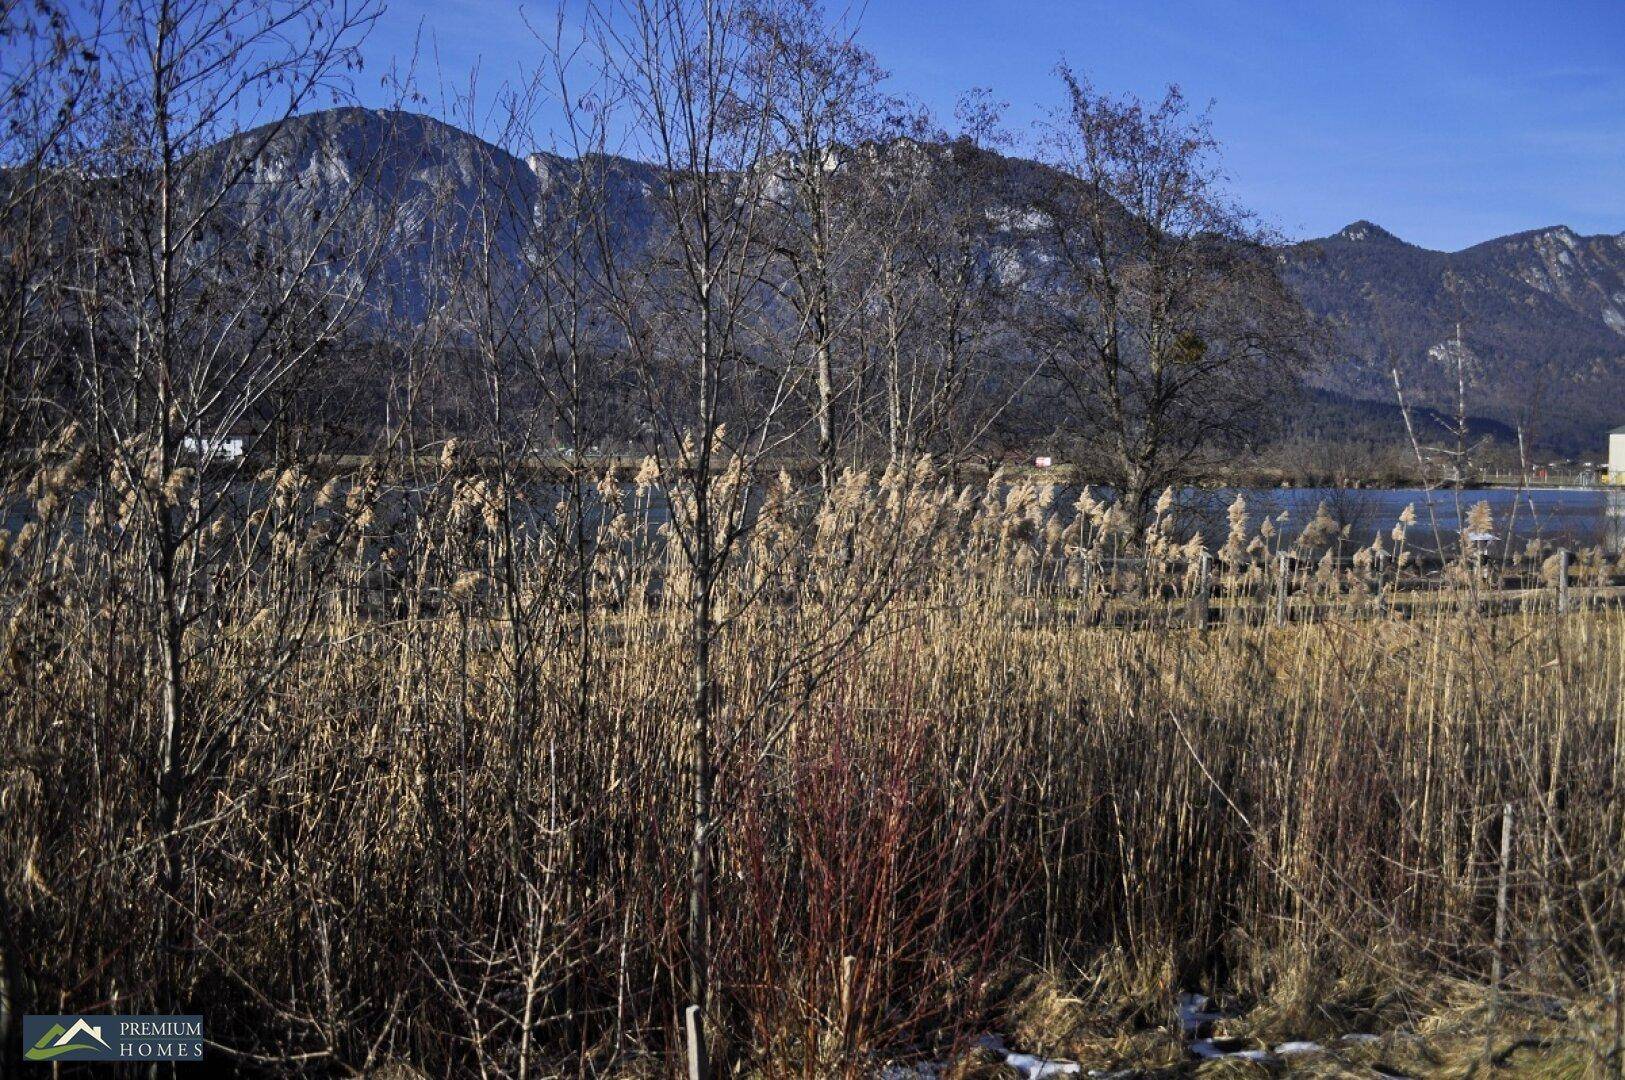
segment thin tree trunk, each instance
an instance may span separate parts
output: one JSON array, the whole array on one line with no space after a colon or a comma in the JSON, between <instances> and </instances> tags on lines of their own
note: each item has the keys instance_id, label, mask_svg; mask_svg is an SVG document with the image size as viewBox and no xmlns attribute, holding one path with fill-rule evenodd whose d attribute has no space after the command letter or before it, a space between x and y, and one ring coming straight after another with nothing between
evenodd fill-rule
<instances>
[{"instance_id":1,"label":"thin tree trunk","mask_svg":"<svg viewBox=\"0 0 1625 1080\"><path fill-rule=\"evenodd\" d=\"M167 955L161 959L163 1005L176 1007L181 939L180 889L183 853L179 829L185 769L184 755L183 639L177 571L178 537L173 513L165 489L175 462L179 438L174 429L173 275L174 155L169 128L168 45L175 24L168 3L160 6L154 51L153 80L155 125L160 145L159 205L155 291L157 328L154 342L157 366L158 490L150 495L155 501L155 548L152 564L159 607L160 721L159 831L163 839L164 861L162 874L163 910L160 947Z\"/></svg>"},{"instance_id":2,"label":"thin tree trunk","mask_svg":"<svg viewBox=\"0 0 1625 1080\"><path fill-rule=\"evenodd\" d=\"M698 444L698 460L694 463L695 511L693 550L694 574L691 598L691 627L693 658L693 755L694 759L693 822L690 856L690 882L688 939L691 1002L705 1014L708 1005L710 845L714 764L712 756L712 711L714 697L712 679L713 532L710 479L710 460L714 435L712 350L716 347L709 287L701 287L702 317L697 407L702 427Z\"/></svg>"},{"instance_id":3,"label":"thin tree trunk","mask_svg":"<svg viewBox=\"0 0 1625 1080\"><path fill-rule=\"evenodd\" d=\"M836 470L834 424L834 388L832 350L829 338L827 314L822 312L814 319L818 337L816 369L818 400L818 455L821 487L826 495L833 490Z\"/></svg>"}]
</instances>

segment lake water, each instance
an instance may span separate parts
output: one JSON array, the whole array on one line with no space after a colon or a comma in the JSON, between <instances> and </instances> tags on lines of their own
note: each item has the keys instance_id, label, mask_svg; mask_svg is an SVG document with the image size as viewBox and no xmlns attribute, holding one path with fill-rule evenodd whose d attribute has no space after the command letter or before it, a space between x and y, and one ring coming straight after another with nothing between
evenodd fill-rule
<instances>
[{"instance_id":1,"label":"lake water","mask_svg":"<svg viewBox=\"0 0 1625 1080\"><path fill-rule=\"evenodd\" d=\"M1456 495L1451 490L1306 488L1190 489L1183 491L1178 499L1181 540L1199 528L1210 550L1222 544L1228 532L1228 509L1239 493L1247 500L1249 535L1255 535L1263 518L1277 519L1277 529L1289 538L1296 537L1324 502L1335 521L1349 526L1349 542L1368 545L1376 534L1386 538L1406 506L1415 506L1416 522L1408 532L1412 547L1432 547L1435 526L1446 549L1456 545L1461 519L1480 501L1489 503L1494 534L1504 539L1509 533L1520 541L1536 537L1562 547L1581 548L1600 545L1615 553L1625 550L1625 488L1478 489L1460 492L1460 515ZM553 504L564 494L561 487L545 484L532 492L528 515L538 519L550 517ZM29 503L19 500L0 509L0 526L14 532L33 516ZM640 512L655 524L669 517L662 493L655 491L641 497ZM1064 484L1057 490L1054 506L1063 519L1069 519L1079 488ZM633 488L626 486L627 504L634 503ZM418 489L401 488L411 502ZM1097 498L1109 498L1107 491L1096 489Z\"/></svg>"},{"instance_id":2,"label":"lake water","mask_svg":"<svg viewBox=\"0 0 1625 1080\"><path fill-rule=\"evenodd\" d=\"M1293 537L1314 517L1320 503L1325 502L1333 518L1350 526L1350 541L1368 544L1375 534L1386 537L1407 505L1415 507L1416 523L1408 531L1413 544L1430 544L1435 523L1446 545L1454 545L1464 518L1479 501L1489 504L1495 535L1541 539L1564 546L1610 545L1618 551L1617 523L1625 509L1625 491L1604 488L1488 489L1462 491L1459 496L1450 490L1398 489L1241 489L1246 499L1250 528L1255 532L1263 516L1289 515L1281 530ZM1228 530L1226 513L1238 490L1190 490L1184 500L1192 522L1210 542L1221 543Z\"/></svg>"},{"instance_id":3,"label":"lake water","mask_svg":"<svg viewBox=\"0 0 1625 1080\"><path fill-rule=\"evenodd\" d=\"M1255 534L1265 515L1276 520L1278 530L1293 538L1312 520L1323 501L1334 519L1349 526L1350 543L1366 545L1378 534L1386 539L1406 506L1414 506L1417 522L1408 530L1411 547L1432 548L1435 525L1445 547L1454 548L1464 518L1478 501L1489 503L1494 533L1503 538L1509 533L1521 541L1536 538L1573 549L1601 545L1621 551L1619 525L1625 518L1625 488L1478 489L1460 492L1460 515L1455 493L1449 490L1310 488L1188 489L1179 496L1179 526L1184 537L1199 528L1211 549L1223 543L1228 531L1228 509L1239 493L1246 498L1250 534ZM1064 484L1057 492L1054 507L1067 520L1080 488ZM663 498L657 491L648 496L648 515L657 524L668 517ZM1109 492L1095 488L1097 497L1109 499Z\"/></svg>"}]
</instances>

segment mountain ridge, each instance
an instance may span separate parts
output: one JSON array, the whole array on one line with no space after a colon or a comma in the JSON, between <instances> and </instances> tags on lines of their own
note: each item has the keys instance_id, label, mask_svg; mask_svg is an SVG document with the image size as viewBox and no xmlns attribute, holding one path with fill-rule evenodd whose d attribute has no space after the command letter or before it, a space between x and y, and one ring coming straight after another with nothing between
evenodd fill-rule
<instances>
[{"instance_id":1,"label":"mountain ridge","mask_svg":"<svg viewBox=\"0 0 1625 1080\"><path fill-rule=\"evenodd\" d=\"M1362 217L1325 236L1311 237L1286 242L1283 246L1313 243L1324 243L1338 239L1354 241L1371 240L1390 241L1402 246L1429 253L1445 255L1459 255L1499 243L1545 236L1565 236L1580 241L1625 241L1625 229L1618 233L1583 234L1563 223L1559 223L1523 229L1477 241L1464 247L1452 250L1428 247L1406 239L1376 222Z\"/></svg>"},{"instance_id":2,"label":"mountain ridge","mask_svg":"<svg viewBox=\"0 0 1625 1080\"><path fill-rule=\"evenodd\" d=\"M1395 366L1410 401L1422 407L1454 410L1458 370L1468 375L1467 411L1514 426L1558 450L1596 449L1604 432L1625 420L1625 363L1625 234L1582 236L1566 225L1551 225L1491 238L1455 252L1434 251L1411 243L1364 217L1329 236L1278 245L1279 270L1299 300L1330 328L1335 350L1327 366L1310 378L1312 386L1356 399L1393 403ZM296 116L276 131L243 199L244 220L264 222L315 212L364 166L378 169L359 197L368 220L387 224L397 245L383 278L387 310L410 315L433 305L436 287L425 268L430 252L444 250L473 225L498 230L511 251L526 243L547 200L578 173L579 161L541 150L517 155L447 122L420 113L349 106ZM595 157L609 183L606 205L619 244L642 245L656 228L658 167L626 156ZM999 155L1004 179L987 179L977 196L990 219L1020 220L1041 163ZM1028 263L1042 266L1030 232L1020 236ZM227 140L223 147L267 133L258 128ZM1033 275L1018 287L1041 287L1042 275ZM1455 351L1458 325L1463 355Z\"/></svg>"},{"instance_id":3,"label":"mountain ridge","mask_svg":"<svg viewBox=\"0 0 1625 1080\"><path fill-rule=\"evenodd\" d=\"M1467 410L1517 426L1554 449L1598 454L1604 433L1624 419L1625 363L1625 234L1582 235L1565 225L1546 226L1492 238L1452 253L1411 245L1368 221L1359 221L1331 236L1282 246L1282 273L1301 301L1332 328L1337 349L1333 363L1315 376L1317 385L1355 397L1393 400L1396 368L1408 394L1421 404L1449 408L1456 402L1458 371L1466 376Z\"/></svg>"}]
</instances>

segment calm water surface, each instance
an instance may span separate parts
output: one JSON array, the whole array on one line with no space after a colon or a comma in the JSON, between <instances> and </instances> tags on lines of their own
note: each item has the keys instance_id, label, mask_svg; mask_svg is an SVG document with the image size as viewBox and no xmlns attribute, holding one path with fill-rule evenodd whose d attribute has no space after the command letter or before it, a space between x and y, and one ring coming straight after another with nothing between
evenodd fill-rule
<instances>
[{"instance_id":1,"label":"calm water surface","mask_svg":"<svg viewBox=\"0 0 1625 1080\"><path fill-rule=\"evenodd\" d=\"M1479 501L1489 504L1495 535L1542 539L1566 545L1589 546L1609 542L1611 524L1625 508L1625 491L1596 488L1548 489L1486 489L1462 491L1459 496L1450 490L1398 489L1394 490L1307 488L1299 489L1260 489L1192 490L1187 497L1192 519L1208 539L1221 540L1228 530L1226 511L1238 493L1246 498L1250 528L1255 530L1264 516L1288 515L1281 531L1293 537L1314 517L1320 503L1325 502L1333 518L1350 526L1350 540L1368 544L1375 534L1387 535L1407 505L1415 507L1416 523L1409 531L1413 542L1428 543L1435 523L1446 544L1454 544L1464 518Z\"/></svg>"}]
</instances>

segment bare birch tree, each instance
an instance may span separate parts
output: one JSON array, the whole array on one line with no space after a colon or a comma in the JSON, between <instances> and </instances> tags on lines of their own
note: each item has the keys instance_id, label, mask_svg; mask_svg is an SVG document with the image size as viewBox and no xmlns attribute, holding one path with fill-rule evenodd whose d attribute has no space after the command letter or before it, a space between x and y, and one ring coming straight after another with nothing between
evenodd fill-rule
<instances>
[{"instance_id":1,"label":"bare birch tree","mask_svg":"<svg viewBox=\"0 0 1625 1080\"><path fill-rule=\"evenodd\" d=\"M995 263L998 241L987 198L1005 189L1010 164L993 149L999 144L998 109L983 92L972 91L955 108L959 132L952 136L921 117L887 143L868 147L859 210L867 250L862 272L873 277L872 298L859 298L869 348L878 353L879 383L883 387L885 444L890 461L905 461L927 451L957 463L986 435L990 423L1005 409L1033 371L1009 332Z\"/></svg>"},{"instance_id":2,"label":"bare birch tree","mask_svg":"<svg viewBox=\"0 0 1625 1080\"><path fill-rule=\"evenodd\" d=\"M718 631L715 586L733 558L746 527L748 490L742 481L720 482L723 466L740 476L773 441L791 375L767 375L760 407L749 413L727 407L761 371L746 360L756 349L768 258L762 209L770 172L760 167L774 150L764 112L751 106L747 9L732 0L630 0L595 12L591 32L630 129L633 155L653 163L659 171L660 251L607 274L607 308L618 322L623 346L641 375L642 402L663 473L678 482L668 490L672 528L685 570L689 627L692 823L687 924L688 996L704 1010L711 999L709 973L715 777L719 707L713 647ZM599 227L611 228L607 206Z\"/></svg>"},{"instance_id":3,"label":"bare birch tree","mask_svg":"<svg viewBox=\"0 0 1625 1080\"><path fill-rule=\"evenodd\" d=\"M1057 172L1037 205L1056 261L1029 293L1032 340L1072 403L1087 471L1110 483L1135 521L1142 520L1156 491L1193 477L1210 452L1254 432L1272 404L1292 393L1312 351L1308 326L1274 269L1266 235L1224 195L1216 147L1206 115L1194 115L1176 87L1155 105L1103 95L1064 64L1059 70L1067 102L1054 116L1044 145L1045 157Z\"/></svg>"},{"instance_id":4,"label":"bare birch tree","mask_svg":"<svg viewBox=\"0 0 1625 1080\"><path fill-rule=\"evenodd\" d=\"M885 75L872 55L854 40L852 27L829 20L817 0L758 0L746 8L752 96L762 115L776 155L758 166L773 171L774 181L765 188L768 214L763 215L777 260L773 279L788 308L792 340L787 353L809 352L819 481L826 494L834 486L843 436L841 399L857 390L851 323L867 304L868 280L859 267L864 221L856 205L862 186L851 174L862 165L859 149L883 134L890 104L879 89Z\"/></svg>"},{"instance_id":5,"label":"bare birch tree","mask_svg":"<svg viewBox=\"0 0 1625 1080\"><path fill-rule=\"evenodd\" d=\"M214 571L241 524L230 519L254 455L233 453L229 443L294 373L335 353L359 313L360 286L377 248L349 231L342 204L324 220L281 220L249 195L257 185L296 184L277 167L278 138L290 118L341 89L356 60L355 46L378 10L373 4L302 0L256 3L208 0L138 0L118 6L102 37L108 108L97 157L101 179L84 187L65 221L73 305L55 332L72 336L81 392L73 410L105 469L115 536L127 535L140 550L154 655L156 748L153 834L159 850L157 885L163 898L158 1004L176 1006L196 907L187 897L187 802L297 650L298 630L314 616L315 593L291 594L268 617L284 650L261 658L264 668L242 697L211 700L198 683L231 651L212 624L212 604L226 585ZM291 510L292 476L279 480L278 496Z\"/></svg>"}]
</instances>

